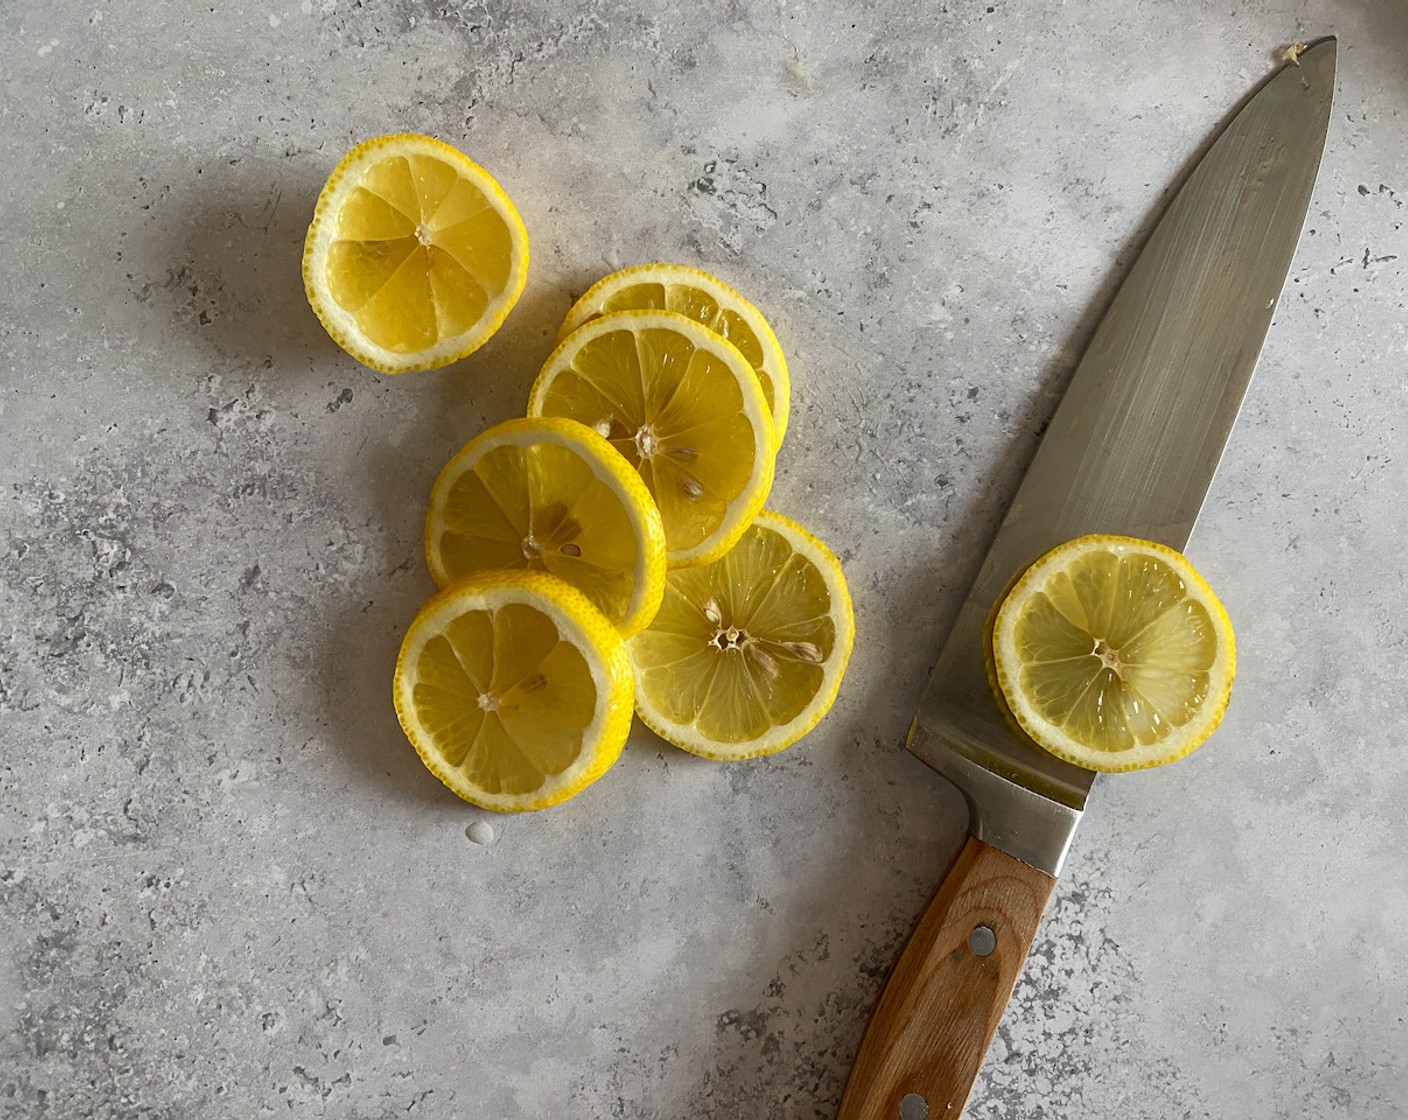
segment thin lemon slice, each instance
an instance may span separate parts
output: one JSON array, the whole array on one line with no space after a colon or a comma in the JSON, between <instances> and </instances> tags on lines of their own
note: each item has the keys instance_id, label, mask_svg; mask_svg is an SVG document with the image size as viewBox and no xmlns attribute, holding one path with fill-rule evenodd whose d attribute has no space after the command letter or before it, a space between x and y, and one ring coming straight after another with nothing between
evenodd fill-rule
<instances>
[{"instance_id":1,"label":"thin lemon slice","mask_svg":"<svg viewBox=\"0 0 1408 1120\"><path fill-rule=\"evenodd\" d=\"M1001 694L1021 727L1035 742L1060 758L1093 770L1124 771L1166 764L1190 753L1213 732L1227 708L1235 669L1235 645L1231 623L1216 595L1183 555L1160 544L1125 537L1092 535L1066 542L1036 561L1007 594L993 622L993 666Z\"/></svg>"},{"instance_id":2,"label":"thin lemon slice","mask_svg":"<svg viewBox=\"0 0 1408 1120\"><path fill-rule=\"evenodd\" d=\"M378 137L358 145L343 158L321 191L305 244L302 273L309 302L333 339L356 359L376 370L391 373L442 367L472 353L498 329L524 288L528 262L527 232L512 202L488 173L455 149L428 136L401 134Z\"/></svg>"},{"instance_id":3,"label":"thin lemon slice","mask_svg":"<svg viewBox=\"0 0 1408 1120\"><path fill-rule=\"evenodd\" d=\"M404 638L395 671L393 699L402 728L428 768L459 797L485 808L506 811L539 809L565 801L600 776L618 757L631 723L632 683L629 661L620 634L584 596L553 576L535 572L481 572L439 594L421 608Z\"/></svg>"},{"instance_id":4,"label":"thin lemon slice","mask_svg":"<svg viewBox=\"0 0 1408 1120\"><path fill-rule=\"evenodd\" d=\"M651 626L627 643L636 677L636 713L659 736L690 752L715 760L743 759L778 752L811 731L833 704L852 648L854 625L850 596L840 565L829 549L800 526L776 512L763 511L731 552L710 565L669 572L664 601Z\"/></svg>"},{"instance_id":5,"label":"thin lemon slice","mask_svg":"<svg viewBox=\"0 0 1408 1120\"><path fill-rule=\"evenodd\" d=\"M593 428L611 442L640 473L660 509L664 525L669 567L706 563L724 554L739 538L765 502L773 480L775 453L768 410L752 367L734 345L690 318L670 311L622 311L589 320L555 349L539 375L530 393L529 415L567 416Z\"/></svg>"},{"instance_id":6,"label":"thin lemon slice","mask_svg":"<svg viewBox=\"0 0 1408 1120\"><path fill-rule=\"evenodd\" d=\"M775 442L780 444L787 428L790 411L790 384L785 356L771 327L757 308L734 289L703 270L673 264L659 263L631 267L612 273L593 285L570 309L558 333L559 342L589 319L615 311L639 309L660 309L678 312L698 321L734 344L755 369L772 416Z\"/></svg>"},{"instance_id":7,"label":"thin lemon slice","mask_svg":"<svg viewBox=\"0 0 1408 1120\"><path fill-rule=\"evenodd\" d=\"M585 426L563 417L507 420L476 437L447 464L433 488L425 528L425 548L430 573L441 587L485 569L529 569L549 572L583 592L626 637L638 632L653 618L662 597L665 574L664 530L658 510L640 475L604 438Z\"/></svg>"}]
</instances>

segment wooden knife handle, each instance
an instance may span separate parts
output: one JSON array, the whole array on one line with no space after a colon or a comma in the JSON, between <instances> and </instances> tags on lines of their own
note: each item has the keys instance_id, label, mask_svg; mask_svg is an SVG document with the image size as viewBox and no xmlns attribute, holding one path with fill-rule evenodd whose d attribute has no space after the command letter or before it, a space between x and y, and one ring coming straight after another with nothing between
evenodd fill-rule
<instances>
[{"instance_id":1,"label":"wooden knife handle","mask_svg":"<svg viewBox=\"0 0 1408 1120\"><path fill-rule=\"evenodd\" d=\"M970 836L926 910L890 977L869 1025L843 1099L838 1120L958 1120L1025 961L1056 879Z\"/></svg>"}]
</instances>

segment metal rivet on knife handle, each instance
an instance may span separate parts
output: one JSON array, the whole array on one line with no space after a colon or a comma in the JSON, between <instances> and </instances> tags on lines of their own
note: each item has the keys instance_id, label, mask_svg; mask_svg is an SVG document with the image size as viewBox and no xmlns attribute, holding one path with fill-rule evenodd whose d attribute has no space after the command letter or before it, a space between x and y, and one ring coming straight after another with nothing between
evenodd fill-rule
<instances>
[{"instance_id":1,"label":"metal rivet on knife handle","mask_svg":"<svg viewBox=\"0 0 1408 1120\"><path fill-rule=\"evenodd\" d=\"M900 1120L926 1120L929 1110L927 1100L918 1093L910 1093L903 1097L899 1103L898 1114Z\"/></svg>"},{"instance_id":2,"label":"metal rivet on knife handle","mask_svg":"<svg viewBox=\"0 0 1408 1120\"><path fill-rule=\"evenodd\" d=\"M996 937L994 931L986 925L979 925L972 930L968 936L967 943L971 952L980 957L988 957L996 948Z\"/></svg>"}]
</instances>

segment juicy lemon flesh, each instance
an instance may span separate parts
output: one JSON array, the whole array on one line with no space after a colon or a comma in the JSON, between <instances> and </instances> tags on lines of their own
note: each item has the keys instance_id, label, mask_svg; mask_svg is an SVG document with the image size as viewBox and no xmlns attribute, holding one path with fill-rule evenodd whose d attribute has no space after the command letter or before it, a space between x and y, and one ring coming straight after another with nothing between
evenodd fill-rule
<instances>
[{"instance_id":1,"label":"juicy lemon flesh","mask_svg":"<svg viewBox=\"0 0 1408 1120\"><path fill-rule=\"evenodd\" d=\"M568 416L598 430L638 470L660 509L669 550L680 551L697 546L716 530L733 500L746 489L754 470L755 432L744 410L743 393L721 357L695 346L687 337L667 329L608 330L586 341L548 387L541 406L542 414Z\"/></svg>"},{"instance_id":2,"label":"juicy lemon flesh","mask_svg":"<svg viewBox=\"0 0 1408 1120\"><path fill-rule=\"evenodd\" d=\"M582 753L584 735L596 716L597 694L591 671L580 649L563 639L552 619L526 604L505 604L499 608L469 611L451 621L426 643L414 665L413 703L430 748L446 770L461 772L473 787L491 794L530 794L574 764Z\"/></svg>"},{"instance_id":3,"label":"juicy lemon flesh","mask_svg":"<svg viewBox=\"0 0 1408 1120\"><path fill-rule=\"evenodd\" d=\"M1205 604L1192 598L1181 574L1156 557L1099 551L1083 556L1032 595L1015 624L1015 642L1022 661L1019 677L1021 692L1038 714L1093 751L1122 752L1164 741L1203 714L1211 694L1213 669L1219 653L1218 631Z\"/></svg>"},{"instance_id":4,"label":"juicy lemon flesh","mask_svg":"<svg viewBox=\"0 0 1408 1120\"><path fill-rule=\"evenodd\" d=\"M538 444L496 446L479 457L472 469L460 477L448 495L444 512L445 528L439 540L440 558L451 580L460 574L491 568L545 571L578 588L611 618L622 618L631 607L635 572L640 561L636 544L637 532L616 492L596 475L578 453L556 444Z\"/></svg>"},{"instance_id":5,"label":"juicy lemon flesh","mask_svg":"<svg viewBox=\"0 0 1408 1120\"><path fill-rule=\"evenodd\" d=\"M662 606L650 628L631 641L631 654L640 675L640 686L658 713L674 723L692 725L703 738L719 743L743 743L762 738L773 728L792 722L812 703L823 683L823 664L831 659L837 644L830 592L821 573L778 532L755 524L721 560L703 567L671 572Z\"/></svg>"},{"instance_id":6,"label":"juicy lemon flesh","mask_svg":"<svg viewBox=\"0 0 1408 1120\"><path fill-rule=\"evenodd\" d=\"M430 154L389 156L371 165L339 208L326 265L327 284L333 300L352 317L367 340L397 354L412 354L470 330L509 283L514 261L512 235L502 216L479 188L461 176L453 165Z\"/></svg>"},{"instance_id":7,"label":"juicy lemon flesh","mask_svg":"<svg viewBox=\"0 0 1408 1120\"><path fill-rule=\"evenodd\" d=\"M736 311L725 307L701 288L685 283L643 282L622 287L602 302L601 313L636 309L674 311L699 322L715 333L727 339L740 351L757 373L765 399L771 411L776 414L775 386L766 371L766 355L762 342L743 316Z\"/></svg>"}]
</instances>

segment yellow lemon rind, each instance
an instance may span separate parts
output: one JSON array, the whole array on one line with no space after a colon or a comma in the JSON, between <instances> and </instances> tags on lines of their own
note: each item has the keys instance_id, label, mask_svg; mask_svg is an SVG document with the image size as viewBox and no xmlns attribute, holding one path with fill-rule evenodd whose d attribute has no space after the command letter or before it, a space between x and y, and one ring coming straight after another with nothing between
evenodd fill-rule
<instances>
[{"instance_id":1,"label":"yellow lemon rind","mask_svg":"<svg viewBox=\"0 0 1408 1120\"><path fill-rule=\"evenodd\" d=\"M564 417L513 418L487 430L466 444L443 468L432 489L424 530L424 548L428 567L433 579L442 589L471 573L450 573L441 555L439 544L445 530L444 510L453 487L487 453L502 446L550 443L574 452L592 471L595 477L614 492L629 516L639 545L639 560L634 577L632 601L625 615L618 619L607 615L625 639L645 628L659 609L665 586L665 531L653 498L641 477L610 443L589 427Z\"/></svg>"},{"instance_id":2,"label":"yellow lemon rind","mask_svg":"<svg viewBox=\"0 0 1408 1120\"><path fill-rule=\"evenodd\" d=\"M997 610L992 627L992 665L998 688L1011 716L1032 741L1056 757L1083 768L1111 774L1161 766L1182 759L1207 740L1220 723L1228 707L1236 666L1235 639L1230 619L1214 591L1181 553L1157 542L1110 534L1089 534L1061 544L1038 559L1018 579ZM1218 687L1194 720L1160 741L1117 752L1088 747L1042 717L1024 699L1015 673L1021 660L1015 649L1015 629L1024 599L1053 573L1084 552L1121 546L1154 555L1180 574L1190 594L1206 607L1218 636L1218 657L1209 673Z\"/></svg>"},{"instance_id":3,"label":"yellow lemon rind","mask_svg":"<svg viewBox=\"0 0 1408 1120\"><path fill-rule=\"evenodd\" d=\"M754 461L748 483L730 504L722 522L698 544L685 549L670 549L667 536L666 564L668 568L696 566L709 563L724 555L739 540L765 504L773 483L777 447L773 440L771 415L752 367L732 343L687 316L672 311L632 310L610 313L587 321L556 347L543 366L529 393L528 416L544 416L545 399L552 383L571 364L571 360L586 343L612 330L668 329L683 335L698 349L710 350L733 370L754 435Z\"/></svg>"},{"instance_id":4,"label":"yellow lemon rind","mask_svg":"<svg viewBox=\"0 0 1408 1120\"><path fill-rule=\"evenodd\" d=\"M442 368L475 352L499 329L521 294L526 283L529 260L528 234L516 207L495 179L482 167L451 146L435 138L419 134L405 133L374 137L352 148L336 167L320 192L305 240L302 268L305 293L312 309L332 339L353 358L377 372L393 374ZM508 282L469 331L441 340L430 347L406 355L390 350L368 340L357 327L354 318L334 301L323 277L329 248L336 238L335 221L339 205L358 183L366 169L379 160L399 155L432 155L452 165L489 199L509 230L513 248L513 262Z\"/></svg>"},{"instance_id":5,"label":"yellow lemon rind","mask_svg":"<svg viewBox=\"0 0 1408 1120\"><path fill-rule=\"evenodd\" d=\"M1025 737L1026 733L1013 712L1003 692L998 676L995 659L993 642L997 616L1008 595L1028 569L1023 568L1011 578L1006 588L994 601L985 619L982 642L983 659L986 678L994 701L1005 723L1016 735Z\"/></svg>"},{"instance_id":6,"label":"yellow lemon rind","mask_svg":"<svg viewBox=\"0 0 1408 1120\"><path fill-rule=\"evenodd\" d=\"M650 705L641 684L643 672L632 663L636 674L635 713L658 736L682 750L708 760L724 762L739 761L775 754L789 747L814 729L835 704L853 647L855 630L853 605L841 565L829 548L803 527L776 511L764 510L756 517L756 524L778 532L823 575L831 602L831 613L837 641L825 666L822 683L809 704L789 723L774 727L767 735L744 743L722 743L699 734L692 726L667 719Z\"/></svg>"},{"instance_id":7,"label":"yellow lemon rind","mask_svg":"<svg viewBox=\"0 0 1408 1120\"><path fill-rule=\"evenodd\" d=\"M484 809L503 812L523 812L551 807L569 799L601 777L619 757L630 729L633 703L633 675L625 644L615 627L583 594L547 573L492 571L478 574L442 590L421 607L407 631L396 662L393 689L395 710L403 730L427 769L460 798ZM415 681L414 662L428 641L443 631L445 623L466 611L498 608L515 602L538 609L553 620L563 638L579 648L590 669L597 691L594 719L584 734L579 761L560 774L549 778L539 789L523 794L495 794L466 782L464 775L445 766L416 716L413 695Z\"/></svg>"},{"instance_id":8,"label":"yellow lemon rind","mask_svg":"<svg viewBox=\"0 0 1408 1120\"><path fill-rule=\"evenodd\" d=\"M780 445L786 432L790 416L790 377L784 353L773 329L755 305L734 288L707 272L695 267L659 262L628 267L617 271L596 282L570 308L558 332L555 344L559 344L573 331L592 318L602 315L605 302L616 292L633 284L653 282L663 285L693 286L704 291L721 307L734 312L747 323L764 351L764 367L755 370L769 405L772 418L774 443Z\"/></svg>"}]
</instances>

